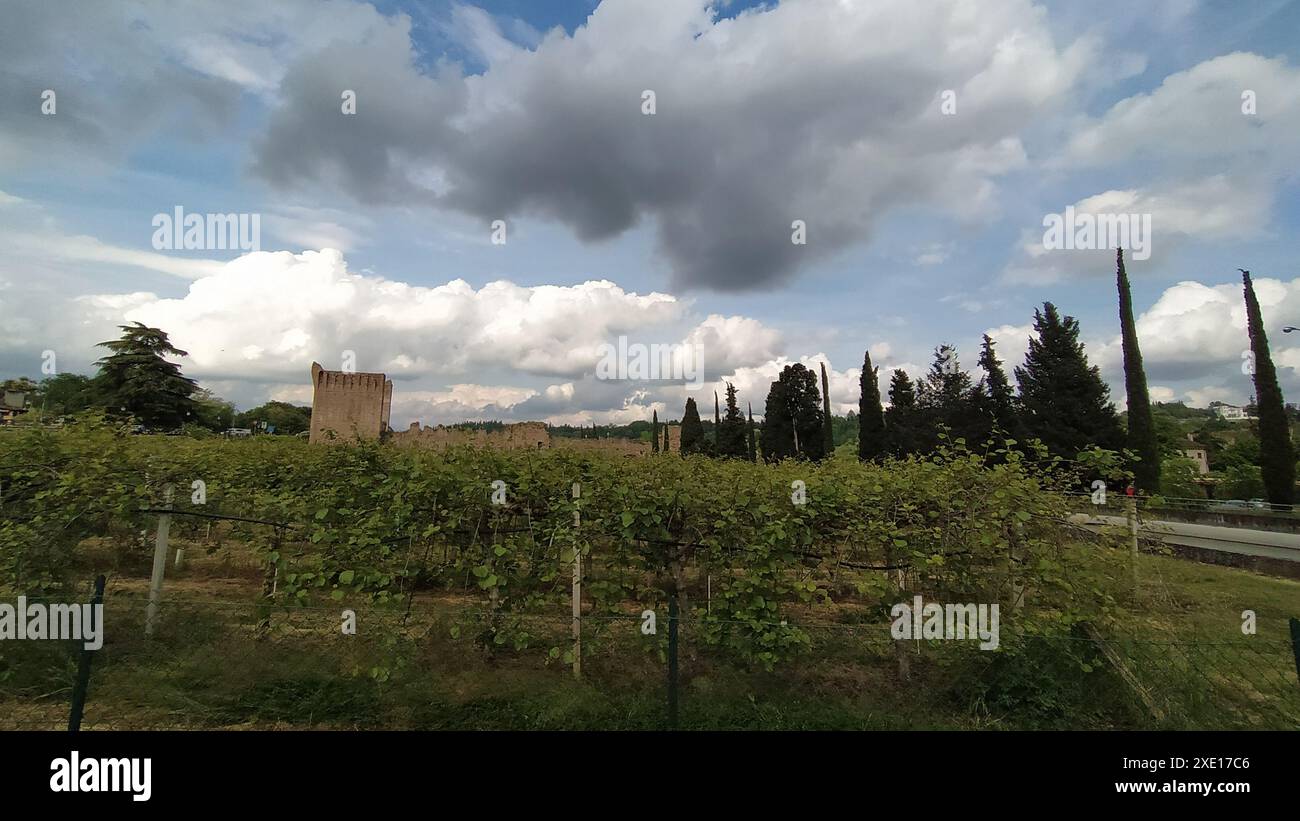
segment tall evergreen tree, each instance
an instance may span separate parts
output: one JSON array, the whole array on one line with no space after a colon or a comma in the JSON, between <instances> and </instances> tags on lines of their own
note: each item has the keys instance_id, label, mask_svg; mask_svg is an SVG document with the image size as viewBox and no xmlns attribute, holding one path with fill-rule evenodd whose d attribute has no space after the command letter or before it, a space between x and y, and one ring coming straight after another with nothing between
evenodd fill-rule
<instances>
[{"instance_id":1,"label":"tall evergreen tree","mask_svg":"<svg viewBox=\"0 0 1300 821\"><path fill-rule=\"evenodd\" d=\"M784 367L777 382L773 382L768 395L761 444L765 460L776 461L784 458L797 457L818 460L824 455L824 439L822 402L814 373L800 363Z\"/></svg>"},{"instance_id":2,"label":"tall evergreen tree","mask_svg":"<svg viewBox=\"0 0 1300 821\"><path fill-rule=\"evenodd\" d=\"M864 353L864 360L860 382L860 393L858 423L858 455L860 460L879 460L887 451L888 444L885 435L885 424L878 379L878 369L872 366L869 351Z\"/></svg>"},{"instance_id":3,"label":"tall evergreen tree","mask_svg":"<svg viewBox=\"0 0 1300 821\"><path fill-rule=\"evenodd\" d=\"M147 427L176 428L193 419L196 409L193 395L197 389L197 383L182 374L179 366L164 359L166 355L185 357L188 353L173 346L164 331L136 322L132 325L118 326L123 332L121 339L99 343L97 347L107 348L110 353L95 363L100 369L94 380L94 389L103 400L110 413L131 415Z\"/></svg>"},{"instance_id":4,"label":"tall evergreen tree","mask_svg":"<svg viewBox=\"0 0 1300 821\"><path fill-rule=\"evenodd\" d=\"M660 453L659 426L657 416L657 409L652 411L652 453Z\"/></svg>"},{"instance_id":5,"label":"tall evergreen tree","mask_svg":"<svg viewBox=\"0 0 1300 821\"><path fill-rule=\"evenodd\" d=\"M796 455L794 425L789 413L786 384L779 379L771 383L765 406L764 420L761 436L762 453L765 461L774 462L787 458L792 458Z\"/></svg>"},{"instance_id":6,"label":"tall evergreen tree","mask_svg":"<svg viewBox=\"0 0 1300 821\"><path fill-rule=\"evenodd\" d=\"M992 339L985 333L978 363L985 373L984 386L994 427L1002 435L1018 440L1023 435L1019 417L1017 412L1015 395L1000 361L996 355Z\"/></svg>"},{"instance_id":7,"label":"tall evergreen tree","mask_svg":"<svg viewBox=\"0 0 1300 821\"><path fill-rule=\"evenodd\" d=\"M1254 366L1253 376L1259 421L1260 467L1268 501L1273 504L1292 505L1295 493L1295 457L1290 437L1289 425L1283 400L1263 323L1260 307L1254 291L1249 271L1242 270L1249 336Z\"/></svg>"},{"instance_id":8,"label":"tall evergreen tree","mask_svg":"<svg viewBox=\"0 0 1300 821\"><path fill-rule=\"evenodd\" d=\"M666 453L670 452L670 423L666 421L664 427L663 448L663 452Z\"/></svg>"},{"instance_id":9,"label":"tall evergreen tree","mask_svg":"<svg viewBox=\"0 0 1300 821\"><path fill-rule=\"evenodd\" d=\"M1117 249L1117 286L1119 297L1120 317L1127 403L1127 447L1137 455L1139 461L1133 465L1134 483L1138 490L1151 494L1159 493L1160 473L1160 452L1135 325L1129 281L1125 269L1122 249Z\"/></svg>"},{"instance_id":10,"label":"tall evergreen tree","mask_svg":"<svg viewBox=\"0 0 1300 821\"><path fill-rule=\"evenodd\" d=\"M706 439L696 404L693 397L689 397L686 401L681 427L680 452L685 455L704 452L706 445Z\"/></svg>"},{"instance_id":11,"label":"tall evergreen tree","mask_svg":"<svg viewBox=\"0 0 1300 821\"><path fill-rule=\"evenodd\" d=\"M718 452L720 448L721 438L721 421L719 409L719 399L718 394L715 389L714 393L715 399L715 413L714 428L713 451Z\"/></svg>"},{"instance_id":12,"label":"tall evergreen tree","mask_svg":"<svg viewBox=\"0 0 1300 821\"><path fill-rule=\"evenodd\" d=\"M884 415L887 449L889 454L900 458L915 454L920 450L921 416L917 401L914 384L908 375L902 369L895 369L891 377L889 393L890 407L885 411Z\"/></svg>"},{"instance_id":13,"label":"tall evergreen tree","mask_svg":"<svg viewBox=\"0 0 1300 821\"><path fill-rule=\"evenodd\" d=\"M749 461L756 462L757 456L755 429L752 413L752 402L748 406L747 439L747 448Z\"/></svg>"},{"instance_id":14,"label":"tall evergreen tree","mask_svg":"<svg viewBox=\"0 0 1300 821\"><path fill-rule=\"evenodd\" d=\"M824 438L823 453L830 456L834 451L833 418L831 410L827 372L825 362L820 364L821 380L821 388L823 404L823 420Z\"/></svg>"},{"instance_id":15,"label":"tall evergreen tree","mask_svg":"<svg viewBox=\"0 0 1300 821\"><path fill-rule=\"evenodd\" d=\"M727 383L726 392L727 397L726 404L727 409L726 413L719 422L718 447L718 455L726 457L747 458L745 417L738 410L737 393L736 388L731 383Z\"/></svg>"},{"instance_id":16,"label":"tall evergreen tree","mask_svg":"<svg viewBox=\"0 0 1300 821\"><path fill-rule=\"evenodd\" d=\"M957 351L951 344L941 344L935 351L932 365L918 391L917 400L923 419L923 427L918 433L921 439L921 448L927 452L937 447L939 426L946 427L952 439L963 438L970 445L978 444L981 432L978 413L972 402L973 386L971 376L960 367Z\"/></svg>"},{"instance_id":17,"label":"tall evergreen tree","mask_svg":"<svg viewBox=\"0 0 1300 821\"><path fill-rule=\"evenodd\" d=\"M1089 364L1079 337L1079 324L1072 316L1062 317L1053 303L1045 302L1041 311L1036 308L1034 328L1037 336L1030 338L1024 366L1015 368L1024 423L1029 434L1042 440L1051 453L1072 460L1082 451L1093 445L1115 450L1123 446L1124 437L1114 407L1109 401L1109 390L1101 378L1098 368Z\"/></svg>"}]
</instances>

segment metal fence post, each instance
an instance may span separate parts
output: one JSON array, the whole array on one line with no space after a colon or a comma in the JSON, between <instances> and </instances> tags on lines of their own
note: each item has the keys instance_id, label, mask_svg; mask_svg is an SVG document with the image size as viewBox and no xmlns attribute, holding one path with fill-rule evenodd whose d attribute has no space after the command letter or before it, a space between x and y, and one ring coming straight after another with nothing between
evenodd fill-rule
<instances>
[{"instance_id":1,"label":"metal fence post","mask_svg":"<svg viewBox=\"0 0 1300 821\"><path fill-rule=\"evenodd\" d=\"M1298 680L1300 680L1300 619L1291 616L1289 623L1294 658L1297 671Z\"/></svg>"},{"instance_id":2,"label":"metal fence post","mask_svg":"<svg viewBox=\"0 0 1300 821\"><path fill-rule=\"evenodd\" d=\"M146 636L152 636L154 632L158 606L161 600L163 582L167 557L167 551L171 517L170 512L163 512L159 516L146 616L145 631ZM169 484L164 487L164 511L170 511L174 496L174 485Z\"/></svg>"},{"instance_id":3,"label":"metal fence post","mask_svg":"<svg viewBox=\"0 0 1300 821\"><path fill-rule=\"evenodd\" d=\"M73 690L68 725L68 732L78 731L82 721L87 692L91 666L94 651L86 648L83 640L79 661L78 670ZM106 577L102 574L96 577L94 584L94 591L91 601L90 620L93 627L98 604L102 606ZM101 637L104 626L101 622L98 626ZM83 636L89 631L83 630Z\"/></svg>"},{"instance_id":4,"label":"metal fence post","mask_svg":"<svg viewBox=\"0 0 1300 821\"><path fill-rule=\"evenodd\" d=\"M581 489L580 483L576 482L572 486L572 496L574 500L574 552L571 599L573 672L575 679L581 679L582 638L581 633L582 609L582 588L583 562L580 539L577 534L581 524L579 504Z\"/></svg>"},{"instance_id":5,"label":"metal fence post","mask_svg":"<svg viewBox=\"0 0 1300 821\"><path fill-rule=\"evenodd\" d=\"M678 614L677 589L674 583L669 596L668 668L668 725L670 729L677 729L678 725Z\"/></svg>"}]
</instances>

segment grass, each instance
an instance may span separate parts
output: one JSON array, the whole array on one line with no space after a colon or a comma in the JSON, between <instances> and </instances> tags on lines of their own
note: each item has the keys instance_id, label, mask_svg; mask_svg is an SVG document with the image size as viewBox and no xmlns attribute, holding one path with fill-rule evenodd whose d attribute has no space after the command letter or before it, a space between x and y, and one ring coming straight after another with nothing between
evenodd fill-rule
<instances>
[{"instance_id":1,"label":"grass","mask_svg":"<svg viewBox=\"0 0 1300 821\"><path fill-rule=\"evenodd\" d=\"M401 607L382 609L323 602L317 607L274 611L270 630L263 636L254 603L261 582L253 571L230 578L230 556L194 550L189 567L167 579L161 626L152 640L142 636L147 582L133 556L118 557L122 574L109 584L106 646L95 658L85 722L86 728L553 729L653 730L666 728L664 635L641 636L637 620L611 621L588 634L582 681L560 659L548 659L549 647L567 648L568 619L562 612L529 620L530 647L488 652L451 633L477 603L467 596L419 594L405 623ZM896 648L880 619L865 619L862 606L845 606L805 623L814 645L805 657L769 672L739 662L685 634L682 647L679 727L691 729L1001 729L1034 728L1269 727L1300 720L1300 690L1287 642L1287 618L1300 614L1300 582L1149 554L1140 558L1139 587L1114 621L1122 630L1113 645L1130 674L1154 693L1157 716L1092 643L1078 636L1018 641L1011 635L998 653L982 653L966 645L904 645L910 676L903 679ZM76 653L56 643L14 642L0 648L0 727L60 727L65 723ZM343 607L357 610L358 634L345 637L338 628ZM1257 617L1257 636L1241 636L1241 611L1250 609ZM1205 647L1162 643L1210 637Z\"/></svg>"}]
</instances>

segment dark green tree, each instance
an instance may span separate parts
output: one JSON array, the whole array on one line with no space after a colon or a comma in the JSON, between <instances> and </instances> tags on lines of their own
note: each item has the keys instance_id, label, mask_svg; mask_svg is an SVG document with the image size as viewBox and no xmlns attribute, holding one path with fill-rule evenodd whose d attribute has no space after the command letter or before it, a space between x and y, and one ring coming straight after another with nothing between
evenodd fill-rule
<instances>
[{"instance_id":1,"label":"dark green tree","mask_svg":"<svg viewBox=\"0 0 1300 821\"><path fill-rule=\"evenodd\" d=\"M174 348L164 331L137 323L118 327L124 332L120 339L97 344L111 352L95 363L100 369L94 381L96 391L111 414L132 416L146 426L165 429L178 428L187 421L193 421L196 408L193 396L198 384L182 374L179 366L166 360L164 356L188 356L187 352Z\"/></svg>"},{"instance_id":2,"label":"dark green tree","mask_svg":"<svg viewBox=\"0 0 1300 821\"><path fill-rule=\"evenodd\" d=\"M864 353L864 360L860 381L860 394L858 418L858 455L860 460L878 460L886 454L888 447L885 434L885 424L878 379L878 369L872 366L869 351Z\"/></svg>"},{"instance_id":3,"label":"dark green tree","mask_svg":"<svg viewBox=\"0 0 1300 821\"><path fill-rule=\"evenodd\" d=\"M686 401L681 427L680 452L684 455L705 452L706 442L703 428L695 401L693 397L689 397Z\"/></svg>"},{"instance_id":4,"label":"dark green tree","mask_svg":"<svg viewBox=\"0 0 1300 821\"><path fill-rule=\"evenodd\" d=\"M1156 494L1160 491L1161 457L1136 330L1129 282L1125 268L1122 249L1117 249L1117 280L1127 403L1127 446L1139 459L1132 467L1135 488L1148 494Z\"/></svg>"},{"instance_id":5,"label":"dark green tree","mask_svg":"<svg viewBox=\"0 0 1300 821\"><path fill-rule=\"evenodd\" d=\"M1264 327L1260 307L1254 291L1249 271L1242 270L1249 336L1253 363L1253 376L1258 417L1261 474L1268 501L1273 504L1291 505L1294 499L1295 459L1284 402Z\"/></svg>"},{"instance_id":6,"label":"dark green tree","mask_svg":"<svg viewBox=\"0 0 1300 821\"><path fill-rule=\"evenodd\" d=\"M971 398L973 385L970 375L961 368L956 349L952 345L943 344L935 349L933 361L924 381L918 386L917 401L923 420L923 428L919 432L922 440L921 449L928 453L938 444L939 427L944 426L952 438L965 438L968 444L976 444L972 429L976 420L976 409L972 407Z\"/></svg>"},{"instance_id":7,"label":"dark green tree","mask_svg":"<svg viewBox=\"0 0 1300 821\"><path fill-rule=\"evenodd\" d=\"M664 454L670 452L670 441L669 424L666 420L664 427L663 450Z\"/></svg>"},{"instance_id":8,"label":"dark green tree","mask_svg":"<svg viewBox=\"0 0 1300 821\"><path fill-rule=\"evenodd\" d=\"M659 453L660 451L659 428L656 410L652 411L652 431L651 435L652 443L652 453Z\"/></svg>"},{"instance_id":9,"label":"dark green tree","mask_svg":"<svg viewBox=\"0 0 1300 821\"><path fill-rule=\"evenodd\" d=\"M766 400L764 419L761 435L761 446L764 459L768 462L776 462L786 458L792 458L796 455L794 425L788 408L789 402L787 396L788 388L785 382L779 379L771 384Z\"/></svg>"},{"instance_id":10,"label":"dark green tree","mask_svg":"<svg viewBox=\"0 0 1300 821\"><path fill-rule=\"evenodd\" d=\"M820 460L824 454L824 436L822 403L815 373L799 363L784 367L777 381L772 383L767 399L761 444L765 460L772 461L793 457Z\"/></svg>"},{"instance_id":11,"label":"dark green tree","mask_svg":"<svg viewBox=\"0 0 1300 821\"><path fill-rule=\"evenodd\" d=\"M748 407L747 438L747 448L749 461L756 462L757 458L757 452L755 432L755 427L752 414L752 402Z\"/></svg>"},{"instance_id":12,"label":"dark green tree","mask_svg":"<svg viewBox=\"0 0 1300 821\"><path fill-rule=\"evenodd\" d=\"M902 369L895 369L891 377L889 393L890 407L885 411L884 416L888 454L901 458L920 452L924 421L921 411L918 405L914 383Z\"/></svg>"},{"instance_id":13,"label":"dark green tree","mask_svg":"<svg viewBox=\"0 0 1300 821\"><path fill-rule=\"evenodd\" d=\"M833 418L830 401L828 378L825 362L820 364L822 398L823 402L823 426L824 432L823 453L829 455L833 453L835 448L834 443Z\"/></svg>"},{"instance_id":14,"label":"dark green tree","mask_svg":"<svg viewBox=\"0 0 1300 821\"><path fill-rule=\"evenodd\" d=\"M80 374L64 373L45 378L41 381L38 402L42 403L44 413L58 415L79 413L95 405L96 399L92 378Z\"/></svg>"},{"instance_id":15,"label":"dark green tree","mask_svg":"<svg viewBox=\"0 0 1300 821\"><path fill-rule=\"evenodd\" d=\"M745 418L739 413L736 388L731 383L727 383L726 392L727 398L726 403L727 411L718 424L718 439L717 452L719 456L741 458L747 458Z\"/></svg>"},{"instance_id":16,"label":"dark green tree","mask_svg":"<svg viewBox=\"0 0 1300 821\"><path fill-rule=\"evenodd\" d=\"M262 405L236 415L233 426L241 428L254 428L259 423L265 423L273 429L275 434L292 435L308 430L310 426L311 407L299 406L280 401L272 400Z\"/></svg>"},{"instance_id":17,"label":"dark green tree","mask_svg":"<svg viewBox=\"0 0 1300 821\"><path fill-rule=\"evenodd\" d=\"M983 384L994 429L999 435L1018 440L1024 435L1017 411L1015 395L1000 361L996 355L993 340L985 333L978 363L985 373Z\"/></svg>"},{"instance_id":18,"label":"dark green tree","mask_svg":"<svg viewBox=\"0 0 1300 821\"><path fill-rule=\"evenodd\" d=\"M1079 340L1079 324L1072 316L1062 317L1053 303L1046 302L1041 310L1035 309L1035 337L1030 338L1024 366L1015 368L1024 423L1029 434L1040 439L1053 455L1072 460L1082 451L1093 445L1116 451L1123 446L1124 436L1114 407L1109 400L1109 390L1101 378L1098 368L1089 365L1083 345Z\"/></svg>"}]
</instances>

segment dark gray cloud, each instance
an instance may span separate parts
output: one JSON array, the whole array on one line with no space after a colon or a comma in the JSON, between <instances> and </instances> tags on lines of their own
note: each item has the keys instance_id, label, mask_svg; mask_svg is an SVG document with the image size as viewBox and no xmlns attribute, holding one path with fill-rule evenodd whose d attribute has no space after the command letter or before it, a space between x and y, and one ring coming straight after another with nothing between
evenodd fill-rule
<instances>
[{"instance_id":1,"label":"dark gray cloud","mask_svg":"<svg viewBox=\"0 0 1300 821\"><path fill-rule=\"evenodd\" d=\"M959 0L895 9L893 2L851 7L814 0L793 0L726 20L713 20L705 0L667 0L654 4L606 0L572 36L553 30L532 50L509 43L484 15L466 29L472 48L489 60L485 73L467 76L453 63L421 71L403 29L318 50L290 68L253 164L256 173L278 186L310 188L326 182L367 203L431 204L489 220L528 216L559 221L588 242L615 237L645 220L653 226L676 288L763 289L780 284L810 262L870 239L881 216L902 205L935 203L972 220L991 217L992 179L1024 161L1017 133L1074 81L1087 56L1084 46L1059 52L1029 0L980 3L978 21L965 14ZM358 114L343 117L338 102L342 88L358 90ZM945 116L939 109L943 89L957 91L957 115ZM792 221L808 224L807 245L791 243ZM642 91L656 93L656 114L642 114Z\"/></svg>"}]
</instances>

